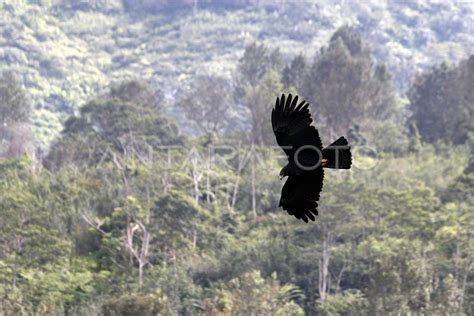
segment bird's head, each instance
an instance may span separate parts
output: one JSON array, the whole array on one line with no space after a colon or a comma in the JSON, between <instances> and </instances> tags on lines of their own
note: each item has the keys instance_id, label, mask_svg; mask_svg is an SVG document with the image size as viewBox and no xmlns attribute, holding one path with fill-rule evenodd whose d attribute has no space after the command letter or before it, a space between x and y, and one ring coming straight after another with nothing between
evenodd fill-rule
<instances>
[{"instance_id":1,"label":"bird's head","mask_svg":"<svg viewBox=\"0 0 474 316\"><path fill-rule=\"evenodd\" d=\"M289 175L286 173L286 169L284 168L282 168L280 172L280 180L281 180L285 177Z\"/></svg>"}]
</instances>

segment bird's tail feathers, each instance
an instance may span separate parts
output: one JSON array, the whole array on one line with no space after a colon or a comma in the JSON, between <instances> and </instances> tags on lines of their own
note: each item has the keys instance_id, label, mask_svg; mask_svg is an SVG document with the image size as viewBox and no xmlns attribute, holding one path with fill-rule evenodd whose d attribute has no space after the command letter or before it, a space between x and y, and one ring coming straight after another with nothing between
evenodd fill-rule
<instances>
[{"instance_id":1,"label":"bird's tail feathers","mask_svg":"<svg viewBox=\"0 0 474 316\"><path fill-rule=\"evenodd\" d=\"M324 167L328 168L341 169L350 169L352 163L352 159L350 149L348 142L344 137L341 137L330 145L323 149L322 154L324 159L328 160L327 161Z\"/></svg>"}]
</instances>

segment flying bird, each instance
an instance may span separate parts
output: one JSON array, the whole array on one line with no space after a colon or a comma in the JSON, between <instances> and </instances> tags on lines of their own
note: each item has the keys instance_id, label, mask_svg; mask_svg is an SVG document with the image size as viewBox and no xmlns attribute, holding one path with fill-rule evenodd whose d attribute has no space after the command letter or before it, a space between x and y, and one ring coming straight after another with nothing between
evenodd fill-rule
<instances>
[{"instance_id":1,"label":"flying bird","mask_svg":"<svg viewBox=\"0 0 474 316\"><path fill-rule=\"evenodd\" d=\"M342 136L330 145L323 149L321 140L317 129L312 124L312 119L308 108L310 104L303 100L298 105L298 96L293 97L290 93L286 98L283 93L281 98L277 98L271 117L273 130L278 144L283 150L288 158L288 164L281 169L280 178L288 177L282 189L279 205L291 215L306 222L310 220L314 221L318 213L317 207L323 185L324 172L323 168L344 169L350 169L352 161L350 147L346 139Z\"/></svg>"}]
</instances>

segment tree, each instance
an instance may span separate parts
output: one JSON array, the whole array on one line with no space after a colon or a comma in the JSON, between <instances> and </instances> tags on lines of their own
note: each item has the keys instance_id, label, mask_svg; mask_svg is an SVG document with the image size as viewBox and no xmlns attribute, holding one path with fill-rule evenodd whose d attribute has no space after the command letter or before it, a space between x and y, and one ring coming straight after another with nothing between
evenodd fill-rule
<instances>
[{"instance_id":1,"label":"tree","mask_svg":"<svg viewBox=\"0 0 474 316\"><path fill-rule=\"evenodd\" d=\"M392 116L395 105L395 96L391 78L385 67L381 66L374 67L371 57L369 48L363 42L360 35L352 28L348 26L343 26L332 35L328 47L322 49L320 53L315 56L314 61L305 75L300 92L312 105L317 118L328 128L324 130L340 135L345 134L352 125L359 124L363 121L369 119L383 120Z\"/></svg>"},{"instance_id":2,"label":"tree","mask_svg":"<svg viewBox=\"0 0 474 316\"><path fill-rule=\"evenodd\" d=\"M267 72L255 86L247 87L245 97L246 101L245 103L249 113L252 126L251 136L253 144L265 144L269 145L275 143L274 136L269 117L269 112L270 114L275 101L276 93L283 90L278 73L271 70Z\"/></svg>"},{"instance_id":3,"label":"tree","mask_svg":"<svg viewBox=\"0 0 474 316\"><path fill-rule=\"evenodd\" d=\"M264 279L259 271L252 271L243 274L237 278L231 280L225 284L219 284L219 287L213 289L213 296L205 299L200 305L200 309L209 314L218 314L223 313L235 315L303 315L303 310L291 300L304 297L301 292L296 286L289 284L280 285L274 272L269 279Z\"/></svg>"},{"instance_id":4,"label":"tree","mask_svg":"<svg viewBox=\"0 0 474 316\"><path fill-rule=\"evenodd\" d=\"M303 79L305 78L305 73L307 69L307 63L304 55L301 53L293 59L289 65L285 66L282 76L282 82L285 89L287 89L291 87L295 87L297 91L300 91L303 83Z\"/></svg>"},{"instance_id":5,"label":"tree","mask_svg":"<svg viewBox=\"0 0 474 316\"><path fill-rule=\"evenodd\" d=\"M379 240L370 237L360 244L358 250L367 263L363 270L366 274L362 276L365 281L365 290L368 306L366 314L388 314L399 311L406 313L419 313L427 309L430 304L430 295L432 291L431 283L432 271L429 262L432 258L431 248L429 244L424 244L419 240L410 240L387 237Z\"/></svg>"},{"instance_id":6,"label":"tree","mask_svg":"<svg viewBox=\"0 0 474 316\"><path fill-rule=\"evenodd\" d=\"M237 67L237 84L238 82L237 92L239 96L245 91L239 90L247 86L255 86L262 77L271 69L272 69L280 73L283 63L281 55L278 49L271 51L263 44L258 44L255 42L246 47L243 55Z\"/></svg>"},{"instance_id":7,"label":"tree","mask_svg":"<svg viewBox=\"0 0 474 316\"><path fill-rule=\"evenodd\" d=\"M231 117L233 108L232 91L232 87L230 82L224 78L213 76L202 76L195 79L187 91L183 91L183 95L178 101L178 105L184 112L187 118L194 122L197 125L201 132L219 135L228 127L230 117Z\"/></svg>"},{"instance_id":8,"label":"tree","mask_svg":"<svg viewBox=\"0 0 474 316\"><path fill-rule=\"evenodd\" d=\"M143 81L132 80L130 81L122 82L117 85L110 88L110 97L119 99L125 102L128 102L140 107L147 108L157 111L162 110L162 104L161 104L163 96L160 91L154 91L148 83Z\"/></svg>"},{"instance_id":9,"label":"tree","mask_svg":"<svg viewBox=\"0 0 474 316\"><path fill-rule=\"evenodd\" d=\"M319 308L323 314L328 315L364 315L367 307L367 299L364 294L357 290L347 290L342 293L338 293L334 295L330 295L324 302L318 302Z\"/></svg>"},{"instance_id":10,"label":"tree","mask_svg":"<svg viewBox=\"0 0 474 316\"><path fill-rule=\"evenodd\" d=\"M0 280L0 292L1 296L0 309L4 314L16 314L20 313L35 314L50 310L60 310L66 313L90 298L94 294L94 287L90 283L99 282L100 276L86 270L87 263L78 258L73 267L68 263L73 253L72 241L67 233L68 222L64 220L69 210L61 207L61 199L52 193L55 179L45 172L39 175L32 174L28 157L12 162L7 160L1 161L0 166L2 177L0 188L4 194L0 204L0 215L2 219L2 228L0 232ZM59 216L55 210L62 210ZM43 198L48 194L48 199Z\"/></svg>"},{"instance_id":11,"label":"tree","mask_svg":"<svg viewBox=\"0 0 474 316\"><path fill-rule=\"evenodd\" d=\"M278 49L271 51L262 44L253 43L246 47L243 57L239 61L235 80L236 84L235 94L237 107L241 107L248 115L247 122L251 121L251 132L247 129L243 131L252 143L259 144L264 144L268 140L268 136L263 136L263 131L268 130L268 112L263 112L269 110L274 103L275 98L281 93L282 88L280 75L283 65L281 55ZM242 126L248 125L243 122Z\"/></svg>"},{"instance_id":12,"label":"tree","mask_svg":"<svg viewBox=\"0 0 474 316\"><path fill-rule=\"evenodd\" d=\"M102 308L103 313L105 316L132 315L155 316L153 315L172 315L174 314L171 308L168 298L162 293L156 294L139 294L125 295L108 299L104 304Z\"/></svg>"},{"instance_id":13,"label":"tree","mask_svg":"<svg viewBox=\"0 0 474 316\"><path fill-rule=\"evenodd\" d=\"M455 180L442 194L442 199L444 203L443 208L444 212L439 215L440 226L436 233L440 252L444 254L448 260L445 260L440 264L443 268L445 274L449 274L452 278L453 288L458 293L459 298L454 305L452 302L441 301L439 305L452 305L447 307L441 312L450 313L460 313L474 309L472 299L473 295L471 290L474 286L472 279L474 272L474 235L470 226L474 221L472 206L474 202L474 140L470 138L469 143L470 149L470 159L462 175L458 176Z\"/></svg>"},{"instance_id":14,"label":"tree","mask_svg":"<svg viewBox=\"0 0 474 316\"><path fill-rule=\"evenodd\" d=\"M161 242L157 245L162 253L170 251L176 256L176 251L180 246L191 245L194 249L199 238L200 222L209 217L207 211L196 204L194 200L177 191L171 191L165 196L159 197L151 211L151 221L153 228L152 232L156 232L157 237ZM189 221L190 217L194 220Z\"/></svg>"},{"instance_id":15,"label":"tree","mask_svg":"<svg viewBox=\"0 0 474 316\"><path fill-rule=\"evenodd\" d=\"M26 151L31 141L29 123L31 112L30 102L25 91L21 85L18 77L12 72L3 72L0 77L0 157L18 157Z\"/></svg>"},{"instance_id":16,"label":"tree","mask_svg":"<svg viewBox=\"0 0 474 316\"><path fill-rule=\"evenodd\" d=\"M410 102L409 108L412 112L411 120L415 123L423 140L431 143L441 140L448 141L458 144L464 143L467 139L468 133L474 131L473 115L474 111L474 94L472 90L472 84L474 77L474 55L468 59L462 61L456 66L449 66L445 63L434 66L428 71L417 76L413 85L409 90L408 95Z\"/></svg>"},{"instance_id":17,"label":"tree","mask_svg":"<svg viewBox=\"0 0 474 316\"><path fill-rule=\"evenodd\" d=\"M25 122L29 120L31 111L30 104L25 91L21 86L18 77L12 72L3 72L0 78L0 122L1 126L8 126L8 125L20 122Z\"/></svg>"},{"instance_id":18,"label":"tree","mask_svg":"<svg viewBox=\"0 0 474 316\"><path fill-rule=\"evenodd\" d=\"M150 95L148 90L139 89L140 85L128 83L120 86L126 91L115 88L105 98L89 102L80 109L80 116L73 116L66 121L62 136L52 147L44 163L49 168L57 168L69 163L74 163L90 165L113 157L112 153L123 154L128 151L138 156L149 154L151 148L167 145L179 145L183 140L175 123L157 113L156 109L158 106ZM129 94L130 89L135 92Z\"/></svg>"}]
</instances>

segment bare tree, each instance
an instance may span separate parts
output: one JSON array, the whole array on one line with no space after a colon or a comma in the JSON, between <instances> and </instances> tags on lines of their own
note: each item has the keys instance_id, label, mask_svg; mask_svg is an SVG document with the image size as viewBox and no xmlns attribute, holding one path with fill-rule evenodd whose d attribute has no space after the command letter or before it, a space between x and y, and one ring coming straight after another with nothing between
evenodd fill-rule
<instances>
[{"instance_id":1,"label":"bare tree","mask_svg":"<svg viewBox=\"0 0 474 316\"><path fill-rule=\"evenodd\" d=\"M126 233L126 244L127 248L136 260L138 264L139 276L139 287L141 290L143 283L143 275L145 266L150 263L147 258L149 253L150 237L150 232L146 227L140 220L134 219L134 221L127 224ZM143 235L141 239L141 244L139 248L134 244L134 240L135 232L140 229L142 231Z\"/></svg>"}]
</instances>

